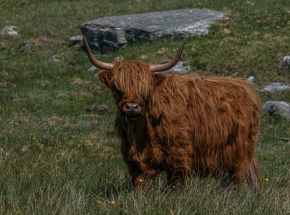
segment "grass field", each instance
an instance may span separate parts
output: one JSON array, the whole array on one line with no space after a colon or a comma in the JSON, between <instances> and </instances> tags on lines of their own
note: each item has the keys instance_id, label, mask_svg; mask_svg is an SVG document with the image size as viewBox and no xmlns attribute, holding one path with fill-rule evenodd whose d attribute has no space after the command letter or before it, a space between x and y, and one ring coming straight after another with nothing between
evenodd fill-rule
<instances>
[{"instance_id":1,"label":"grass field","mask_svg":"<svg viewBox=\"0 0 290 215\"><path fill-rule=\"evenodd\" d=\"M256 144L256 149L265 189L260 193L254 194L245 186L237 190L221 187L218 180L189 177L187 185L176 192L166 185L164 175L149 183L148 188L134 195L128 174L120 153L120 142L113 128L116 109L111 95L100 83L96 75L98 71L86 72L91 65L87 57L82 42L73 44L68 40L72 36L80 34L79 25L86 21L105 16L189 8L205 8L226 12L233 15L231 20L219 22L211 27L207 36L187 40L181 60L186 61L191 65L191 73L219 76L226 76L239 71L239 78L251 72L257 72L258 76L255 80L257 91L263 103L269 100L278 100L290 102L290 92L262 93L258 90L267 84L276 81L290 84L290 72L285 70L282 60L285 55L290 54L290 0L236 0L182 0L97 0L75 1L53 0L40 1L26 0L0 0L0 30L12 24L18 27L19 36L11 37L0 35L0 214L290 214L290 122L282 119L275 120L262 112L259 139ZM114 53L102 55L96 54L97 59L112 63L116 57L122 56L127 60L135 59L152 63L158 63L172 58L181 44L177 41L168 42L157 41L149 43L138 43ZM86 108L93 104L107 104L113 112L103 114L86 112ZM45 37L46 45L41 47L23 48L22 44L40 37ZM54 54L63 58L58 63L49 60Z\"/></svg>"}]
</instances>

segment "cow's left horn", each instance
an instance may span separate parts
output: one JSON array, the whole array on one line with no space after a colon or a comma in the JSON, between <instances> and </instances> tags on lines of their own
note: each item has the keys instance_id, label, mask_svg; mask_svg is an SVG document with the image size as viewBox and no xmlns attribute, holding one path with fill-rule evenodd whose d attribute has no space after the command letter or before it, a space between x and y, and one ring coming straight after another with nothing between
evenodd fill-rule
<instances>
[{"instance_id":1,"label":"cow's left horn","mask_svg":"<svg viewBox=\"0 0 290 215\"><path fill-rule=\"evenodd\" d=\"M165 64L154 65L150 65L150 68L149 68L151 72L158 72L168 70L175 66L176 64L179 60L183 50L184 46L186 40L184 40L181 47L178 52L174 59L173 59L169 62Z\"/></svg>"},{"instance_id":2,"label":"cow's left horn","mask_svg":"<svg viewBox=\"0 0 290 215\"><path fill-rule=\"evenodd\" d=\"M94 66L98 68L106 70L110 70L110 72L113 68L114 64L110 63L107 63L99 61L95 58L90 49L86 40L85 36L83 34L83 40L84 44L86 47L87 52L89 59Z\"/></svg>"}]
</instances>

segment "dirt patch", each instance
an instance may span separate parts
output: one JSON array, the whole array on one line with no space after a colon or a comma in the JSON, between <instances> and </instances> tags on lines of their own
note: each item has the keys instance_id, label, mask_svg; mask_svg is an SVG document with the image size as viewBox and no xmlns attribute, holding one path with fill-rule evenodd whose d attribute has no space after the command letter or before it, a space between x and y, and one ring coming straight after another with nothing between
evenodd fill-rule
<instances>
[{"instance_id":1,"label":"dirt patch","mask_svg":"<svg viewBox=\"0 0 290 215\"><path fill-rule=\"evenodd\" d=\"M110 108L105 104L101 105L93 105L87 108L88 113L89 112L91 111L102 112L111 112Z\"/></svg>"},{"instance_id":2,"label":"dirt patch","mask_svg":"<svg viewBox=\"0 0 290 215\"><path fill-rule=\"evenodd\" d=\"M64 94L59 94L55 97L57 98L66 97L64 98L70 97L68 95Z\"/></svg>"},{"instance_id":3,"label":"dirt patch","mask_svg":"<svg viewBox=\"0 0 290 215\"><path fill-rule=\"evenodd\" d=\"M84 80L78 78L74 78L71 80L71 84L76 85L85 84L89 84L92 82Z\"/></svg>"},{"instance_id":4,"label":"dirt patch","mask_svg":"<svg viewBox=\"0 0 290 215\"><path fill-rule=\"evenodd\" d=\"M99 116L97 115L84 115L82 116L87 117L93 119L99 118Z\"/></svg>"},{"instance_id":5,"label":"dirt patch","mask_svg":"<svg viewBox=\"0 0 290 215\"><path fill-rule=\"evenodd\" d=\"M87 93L82 91L78 93L74 92L73 93L74 96L79 97L92 97L90 98L94 97L93 94Z\"/></svg>"},{"instance_id":6,"label":"dirt patch","mask_svg":"<svg viewBox=\"0 0 290 215\"><path fill-rule=\"evenodd\" d=\"M24 116L23 118L15 119L9 122L9 125L12 126L17 126L21 124L25 124L29 122Z\"/></svg>"},{"instance_id":7,"label":"dirt patch","mask_svg":"<svg viewBox=\"0 0 290 215\"><path fill-rule=\"evenodd\" d=\"M43 150L44 146L43 144L34 144L36 145L31 145L22 147L22 148L17 151L18 153L22 152L35 151L39 151Z\"/></svg>"},{"instance_id":8,"label":"dirt patch","mask_svg":"<svg viewBox=\"0 0 290 215\"><path fill-rule=\"evenodd\" d=\"M54 116L51 118L51 120L59 122L64 121L64 119Z\"/></svg>"},{"instance_id":9,"label":"dirt patch","mask_svg":"<svg viewBox=\"0 0 290 215\"><path fill-rule=\"evenodd\" d=\"M231 31L230 30L225 28L224 30L223 28L223 33L227 35L231 33Z\"/></svg>"}]
</instances>

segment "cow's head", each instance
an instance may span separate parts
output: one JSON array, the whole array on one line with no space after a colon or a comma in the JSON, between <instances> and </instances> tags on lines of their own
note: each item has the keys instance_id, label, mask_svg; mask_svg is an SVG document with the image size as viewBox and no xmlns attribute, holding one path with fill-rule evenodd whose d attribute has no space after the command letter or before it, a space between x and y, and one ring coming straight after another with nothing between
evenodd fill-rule
<instances>
[{"instance_id":1,"label":"cow's head","mask_svg":"<svg viewBox=\"0 0 290 215\"><path fill-rule=\"evenodd\" d=\"M136 119L144 113L144 108L147 102L149 97L153 92L155 87L159 85L164 81L165 75L161 74L156 74L155 72L165 71L173 67L178 61L181 55L184 46L185 40L183 43L178 53L173 60L165 64L155 65L151 65L147 63L143 62L134 61L126 62L128 61L113 63L105 63L97 60L92 53L87 43L85 36L83 36L87 52L89 59L94 66L101 69L106 70L98 74L100 80L104 86L112 92L115 99L118 107L119 113L124 115L130 120Z\"/></svg>"}]
</instances>

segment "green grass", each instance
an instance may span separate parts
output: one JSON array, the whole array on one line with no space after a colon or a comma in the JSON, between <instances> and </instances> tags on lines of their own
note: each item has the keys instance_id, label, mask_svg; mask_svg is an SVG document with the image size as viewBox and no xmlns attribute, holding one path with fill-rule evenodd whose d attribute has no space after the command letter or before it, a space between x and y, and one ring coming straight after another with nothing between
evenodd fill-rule
<instances>
[{"instance_id":1,"label":"green grass","mask_svg":"<svg viewBox=\"0 0 290 215\"><path fill-rule=\"evenodd\" d=\"M120 154L120 141L113 129L115 114L115 106L111 95L100 83L95 72L86 72L91 65L87 57L82 43L73 44L68 40L72 36L80 34L79 24L100 17L106 16L189 8L206 8L225 12L233 15L232 19L219 22L211 27L207 36L187 39L182 59L190 64L193 72L206 75L226 76L239 71L239 78L251 72L259 73L256 79L257 91L262 101L279 100L290 102L290 93L259 93L259 89L271 82L278 81L289 84L290 80L290 72L285 70L282 60L283 56L290 54L290 20L290 1L282 0L258 0L250 1L210 0L158 1L154 0L103 1L99 0L73 1L50 0L44 1L0 0L0 29L10 25L18 26L19 37L0 36L0 214L90 214L263 214L290 214L289 199L290 159L290 122L282 119L275 120L261 112L261 128L256 147L259 164L263 176L264 190L260 193L254 194L244 185L238 190L221 187L218 180L189 177L187 185L176 192L166 185L164 175L151 182L144 191L134 194L127 171ZM116 57L122 56L127 60L135 59L152 63L158 63L172 58L176 53L180 45L179 41L166 42L156 41L149 43L145 42L134 44L117 52L103 55L95 54L99 60L113 62ZM111 108L113 112L104 114L86 112L87 106L104 103ZM25 42L36 39L39 35L46 38L46 46L28 49L21 47ZM63 59L59 62L53 62L49 59L54 55L60 55Z\"/></svg>"}]
</instances>

